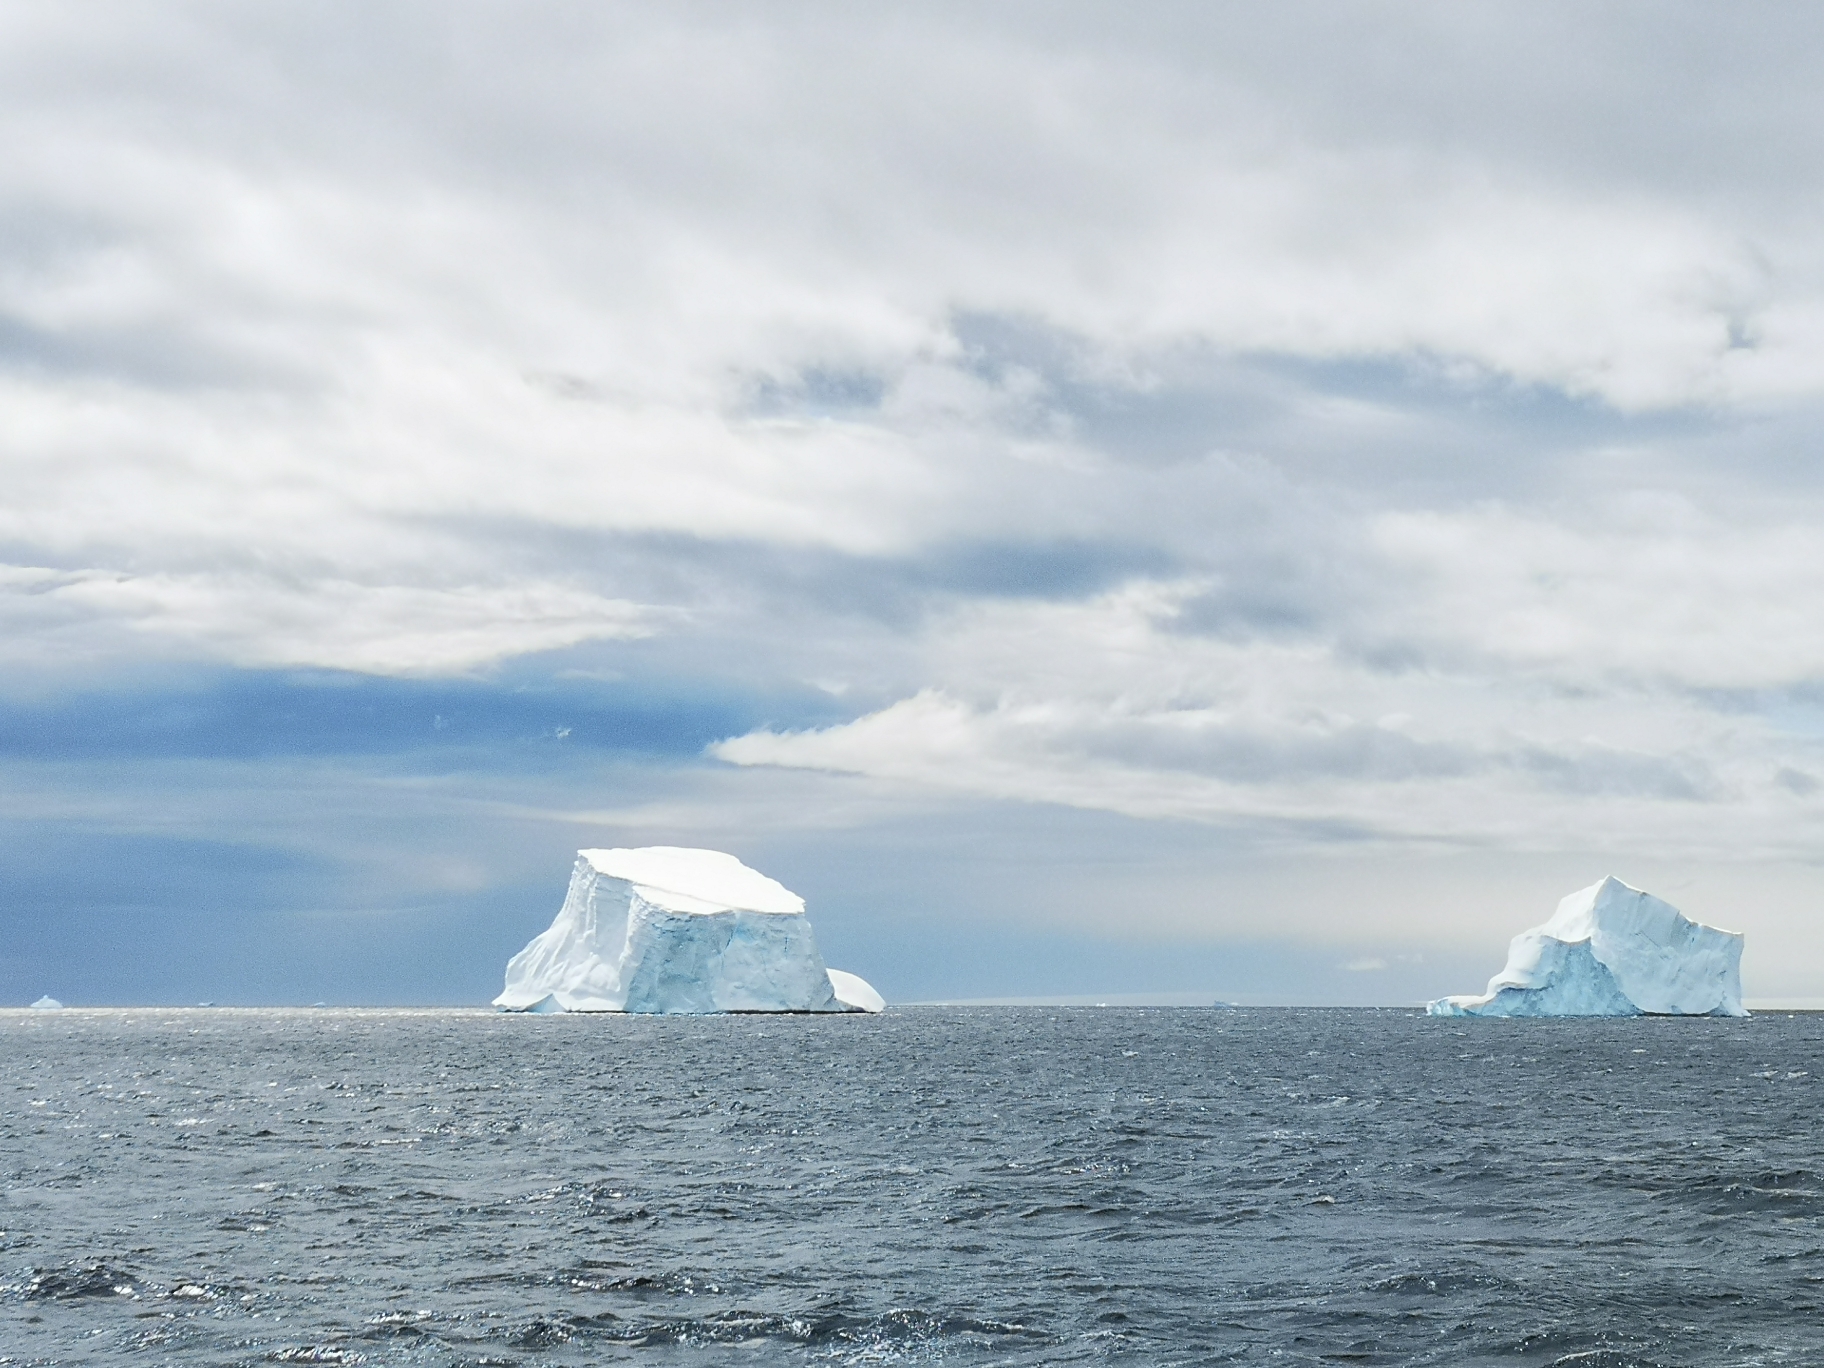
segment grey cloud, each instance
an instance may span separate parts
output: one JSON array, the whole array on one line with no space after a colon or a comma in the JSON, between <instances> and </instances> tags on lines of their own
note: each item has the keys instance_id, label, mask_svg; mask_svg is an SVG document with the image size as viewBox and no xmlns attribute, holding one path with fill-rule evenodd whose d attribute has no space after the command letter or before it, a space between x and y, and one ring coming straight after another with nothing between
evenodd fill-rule
<instances>
[{"instance_id":1,"label":"grey cloud","mask_svg":"<svg viewBox=\"0 0 1824 1368\"><path fill-rule=\"evenodd\" d=\"M1211 589L1187 600L1168 626L1175 631L1243 641L1262 636L1272 637L1316 634L1332 626L1349 611L1346 596L1332 591L1340 586L1326 580L1320 569L1292 554L1261 556L1242 573L1233 575Z\"/></svg>"},{"instance_id":2,"label":"grey cloud","mask_svg":"<svg viewBox=\"0 0 1824 1368\"><path fill-rule=\"evenodd\" d=\"M1444 363L1426 355L1329 360L1265 352L1235 353L1191 342L1122 359L1125 369L1112 368L1093 340L1030 320L970 314L952 322L968 367L998 382L1015 368L1038 379L1048 430L1064 432L1091 450L1119 461L1169 467L1218 453L1268 463L1292 479L1319 480L1340 490L1359 489L1375 498L1455 499L1523 496L1587 479L1592 451L1740 438L1740 425L1701 409L1624 414L1599 400Z\"/></svg>"},{"instance_id":3,"label":"grey cloud","mask_svg":"<svg viewBox=\"0 0 1824 1368\"><path fill-rule=\"evenodd\" d=\"M1262 103L1286 121L1344 143L1448 144L1528 165L1542 175L1578 175L1603 184L1785 198L1790 169L1819 155L1824 108L1808 59L1824 35L1824 20L1806 8L1752 3L1727 23L1703 4L1616 5L1599 12L1560 0L1517 8L1393 4L1340 13L1318 2L1283 5L1268 11L1167 7L1129 8L1115 24L1093 6L1074 7L1068 19L1046 4L1051 41L1067 48L1093 41L1197 74L1214 68L1262 93ZM1001 7L1001 23L1011 25L1032 18L1034 6Z\"/></svg>"},{"instance_id":4,"label":"grey cloud","mask_svg":"<svg viewBox=\"0 0 1824 1368\"><path fill-rule=\"evenodd\" d=\"M1174 726L1169 718L1153 717L1129 724L1111 723L1089 728L1076 740L1088 754L1141 766L1188 771L1242 784L1301 783L1319 779L1392 782L1458 777L1489 769L1490 759L1461 744L1422 741L1373 725L1315 726L1301 732L1280 728L1269 730L1244 723L1193 728Z\"/></svg>"},{"instance_id":5,"label":"grey cloud","mask_svg":"<svg viewBox=\"0 0 1824 1368\"><path fill-rule=\"evenodd\" d=\"M1094 340L1031 318L968 312L951 319L950 330L962 349L962 367L996 384L1005 384L1011 376L1031 377L1039 382L1030 425L1036 430L1066 437L1101 455L1150 467L1168 467L1219 451L1253 450L1298 397L1259 365L1245 359L1181 353L1147 357L1138 373L1113 370Z\"/></svg>"},{"instance_id":6,"label":"grey cloud","mask_svg":"<svg viewBox=\"0 0 1824 1368\"><path fill-rule=\"evenodd\" d=\"M1070 734L1068 744L1089 756L1144 768L1193 773L1240 784L1306 784L1316 781L1403 783L1513 774L1553 791L1585 798L1617 797L1712 803L1725 796L1725 787L1702 759L1693 756L1650 754L1590 743L1575 745L1492 745L1483 740L1421 739L1390 728L1362 723L1312 723L1302 729L1243 720L1219 723L1180 722L1169 714L1155 714L1128 721L1111 721L1088 726Z\"/></svg>"},{"instance_id":7,"label":"grey cloud","mask_svg":"<svg viewBox=\"0 0 1824 1368\"><path fill-rule=\"evenodd\" d=\"M1808 798L1816 794L1824 785L1817 777L1805 771L1788 766L1782 766L1775 772L1774 782L1782 788L1801 798Z\"/></svg>"},{"instance_id":8,"label":"grey cloud","mask_svg":"<svg viewBox=\"0 0 1824 1368\"><path fill-rule=\"evenodd\" d=\"M889 378L861 369L806 367L785 383L765 376L754 382L751 398L741 411L743 416L770 417L866 417L877 411L889 388Z\"/></svg>"},{"instance_id":9,"label":"grey cloud","mask_svg":"<svg viewBox=\"0 0 1824 1368\"><path fill-rule=\"evenodd\" d=\"M1725 787L1704 761L1695 757L1640 754L1595 744L1571 748L1528 747L1514 753L1508 761L1517 769L1543 781L1549 788L1582 796L1623 796L1679 802L1714 802L1725 796Z\"/></svg>"},{"instance_id":10,"label":"grey cloud","mask_svg":"<svg viewBox=\"0 0 1824 1368\"><path fill-rule=\"evenodd\" d=\"M184 337L165 323L146 321L122 326L49 328L0 313L0 375L10 372L28 380L38 377L129 385L159 391L300 389L310 379L295 366L285 367L245 346L192 334Z\"/></svg>"},{"instance_id":11,"label":"grey cloud","mask_svg":"<svg viewBox=\"0 0 1824 1368\"><path fill-rule=\"evenodd\" d=\"M1465 11L1416 2L1342 14L1318 3L1282 4L1271 11L1150 5L1112 12L1089 4L1007 4L992 9L957 3L928 5L898 26L907 43L964 30L984 43L1025 43L1044 53L1095 53L1113 65L1132 62L1286 92L1285 105L1337 137L1448 139L1513 155L1633 166L1636 175L1710 184L1729 175L1751 181L1778 169L1761 158L1722 155L1751 132L1764 132L1779 151L1813 144L1819 105L1807 57L1824 25L1807 10L1758 3L1727 24L1704 4L1622 5L1597 13L1566 3ZM152 60L144 66L82 59L93 45L69 42L55 22L35 26L58 50L62 70L150 84L174 60L218 57L237 46L266 54L261 70L216 72L213 91L256 108L274 73L290 72L309 85L328 82L403 112L419 108L442 80L486 110L509 100L561 103L587 76L604 40L698 38L717 57L735 40L757 60L778 62L793 49L819 57L854 47L877 30L873 16L809 4L777 4L762 25L744 5L702 3L670 6L657 24L572 0L546 1L507 14L487 6L419 3L270 5L254 11L217 2L171 6L152 23L136 6L114 5L115 30ZM1567 126L1594 134L1567 144ZM831 83L845 83L851 72L823 71ZM1669 155L1677 145L1690 148L1684 162Z\"/></svg>"},{"instance_id":12,"label":"grey cloud","mask_svg":"<svg viewBox=\"0 0 1824 1368\"><path fill-rule=\"evenodd\" d=\"M1100 593L1130 579L1168 575L1181 568L1168 552L1141 542L1051 540L960 540L936 542L908 554L866 556L819 548L798 548L755 541L654 533L613 533L482 520L431 524L496 546L498 555L531 571L580 574L615 593L714 616L729 613L776 619L797 612L869 619L898 631L917 625L930 612L971 598L1069 600ZM794 641L791 650L801 653L809 643Z\"/></svg>"}]
</instances>

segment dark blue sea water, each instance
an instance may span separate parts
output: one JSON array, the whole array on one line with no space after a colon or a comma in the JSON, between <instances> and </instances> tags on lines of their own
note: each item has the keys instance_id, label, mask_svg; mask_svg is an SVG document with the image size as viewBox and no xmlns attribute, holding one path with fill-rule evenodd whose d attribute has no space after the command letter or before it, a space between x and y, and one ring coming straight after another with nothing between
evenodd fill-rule
<instances>
[{"instance_id":1,"label":"dark blue sea water","mask_svg":"<svg viewBox=\"0 0 1824 1368\"><path fill-rule=\"evenodd\" d=\"M1732 1365L1824 1362L1824 1169L1818 1111L1824 1018L1447 1022L1389 1010L904 1009L881 1017L530 1017L469 1013L168 1011L0 1013L0 1362L15 1364L1167 1364Z\"/></svg>"}]
</instances>

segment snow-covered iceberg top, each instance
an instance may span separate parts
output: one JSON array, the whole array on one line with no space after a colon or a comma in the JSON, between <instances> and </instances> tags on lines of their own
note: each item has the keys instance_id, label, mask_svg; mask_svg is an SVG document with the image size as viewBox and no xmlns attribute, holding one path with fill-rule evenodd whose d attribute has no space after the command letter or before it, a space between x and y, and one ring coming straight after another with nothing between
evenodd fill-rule
<instances>
[{"instance_id":1,"label":"snow-covered iceberg top","mask_svg":"<svg viewBox=\"0 0 1824 1368\"><path fill-rule=\"evenodd\" d=\"M654 1013L882 1011L885 1003L866 981L823 965L801 897L723 852L675 847L579 850L566 899L554 922L508 963L504 990L494 1005L516 1011L618 1011Z\"/></svg>"},{"instance_id":2,"label":"snow-covered iceberg top","mask_svg":"<svg viewBox=\"0 0 1824 1368\"><path fill-rule=\"evenodd\" d=\"M46 994L30 1004L31 1010L61 1010L65 1004Z\"/></svg>"},{"instance_id":3,"label":"snow-covered iceberg top","mask_svg":"<svg viewBox=\"0 0 1824 1368\"><path fill-rule=\"evenodd\" d=\"M748 867L733 855L711 850L674 847L650 847L630 849L587 849L578 852L579 867L585 861L596 874L626 883L651 905L682 914L707 915L736 910L784 916L803 915L805 908L804 900L774 880Z\"/></svg>"},{"instance_id":4,"label":"snow-covered iceberg top","mask_svg":"<svg viewBox=\"0 0 1824 1368\"><path fill-rule=\"evenodd\" d=\"M1611 877L1563 899L1552 919L1513 938L1506 967L1490 981L1485 994L1449 996L1428 1004L1428 1013L1441 1016L1625 1016L1645 1014L1746 1016L1739 985L1743 936L1690 921L1671 905Z\"/></svg>"}]
</instances>

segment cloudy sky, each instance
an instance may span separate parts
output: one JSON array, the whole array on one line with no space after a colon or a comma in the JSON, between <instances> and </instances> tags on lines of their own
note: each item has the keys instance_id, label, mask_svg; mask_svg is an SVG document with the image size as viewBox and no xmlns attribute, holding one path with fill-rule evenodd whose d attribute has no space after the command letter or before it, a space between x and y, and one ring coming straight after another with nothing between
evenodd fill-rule
<instances>
[{"instance_id":1,"label":"cloudy sky","mask_svg":"<svg viewBox=\"0 0 1824 1368\"><path fill-rule=\"evenodd\" d=\"M1402 1003L1481 986L1513 933L1607 872L1747 934L1750 999L1824 999L1824 181L1824 14L1787 4L1026 5L283 3L0 5L0 9L0 1001L481 1002L506 957L551 917L578 845L697 844L727 848L806 895L828 958L904 999L1146 994L1256 1001Z\"/></svg>"}]
</instances>

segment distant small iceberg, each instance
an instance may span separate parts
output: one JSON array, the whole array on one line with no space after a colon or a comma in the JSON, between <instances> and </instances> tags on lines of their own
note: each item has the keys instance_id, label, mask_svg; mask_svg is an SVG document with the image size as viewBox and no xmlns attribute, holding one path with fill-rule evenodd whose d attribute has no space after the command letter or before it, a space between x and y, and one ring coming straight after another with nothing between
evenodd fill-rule
<instances>
[{"instance_id":1,"label":"distant small iceberg","mask_svg":"<svg viewBox=\"0 0 1824 1368\"><path fill-rule=\"evenodd\" d=\"M30 1010L60 1010L64 1009L64 1004L49 995L46 995L30 1004Z\"/></svg>"},{"instance_id":2,"label":"distant small iceberg","mask_svg":"<svg viewBox=\"0 0 1824 1368\"><path fill-rule=\"evenodd\" d=\"M1499 1017L1675 1015L1747 1016L1739 984L1743 936L1691 921L1670 904L1611 877L1563 899L1552 919L1513 938L1506 966L1489 983L1484 994L1444 997L1428 1004L1428 1015Z\"/></svg>"}]
</instances>

